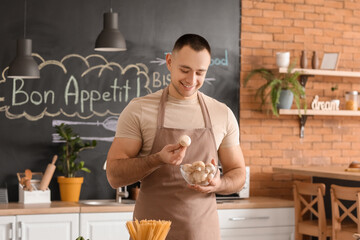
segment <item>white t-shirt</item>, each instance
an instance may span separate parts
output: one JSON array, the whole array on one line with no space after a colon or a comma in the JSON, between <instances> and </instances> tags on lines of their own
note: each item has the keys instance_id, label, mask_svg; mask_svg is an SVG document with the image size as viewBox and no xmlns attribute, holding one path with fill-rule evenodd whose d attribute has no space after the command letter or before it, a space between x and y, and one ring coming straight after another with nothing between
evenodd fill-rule
<instances>
[{"instance_id":1,"label":"white t-shirt","mask_svg":"<svg viewBox=\"0 0 360 240\"><path fill-rule=\"evenodd\" d=\"M157 123L157 117L160 100L163 90L138 98L133 99L122 112L119 117L116 134L115 137L136 139L142 141L142 148L139 154L140 157L149 155L151 150L156 133ZM220 147L227 147L239 145L239 128L238 123L232 111L224 104L208 96L202 94L210 116L217 149ZM165 115L164 126L168 128L188 129L201 128L205 127L204 121L199 102L197 97L189 100L180 100L168 95L168 99L165 108Z\"/></svg>"}]
</instances>

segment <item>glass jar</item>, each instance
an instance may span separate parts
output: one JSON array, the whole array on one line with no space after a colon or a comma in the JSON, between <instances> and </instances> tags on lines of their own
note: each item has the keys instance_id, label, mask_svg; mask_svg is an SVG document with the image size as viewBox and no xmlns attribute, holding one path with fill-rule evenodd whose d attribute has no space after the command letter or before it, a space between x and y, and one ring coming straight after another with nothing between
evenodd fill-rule
<instances>
[{"instance_id":1,"label":"glass jar","mask_svg":"<svg viewBox=\"0 0 360 240\"><path fill-rule=\"evenodd\" d=\"M345 108L347 110L352 110L357 111L358 109L358 92L356 91L350 91L345 93L345 99L346 103Z\"/></svg>"}]
</instances>

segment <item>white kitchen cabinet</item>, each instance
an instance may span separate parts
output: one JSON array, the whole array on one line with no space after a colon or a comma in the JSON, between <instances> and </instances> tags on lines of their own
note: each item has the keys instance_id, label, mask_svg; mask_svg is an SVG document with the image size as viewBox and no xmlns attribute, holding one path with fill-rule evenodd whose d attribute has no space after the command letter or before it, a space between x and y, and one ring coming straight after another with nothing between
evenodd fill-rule
<instances>
[{"instance_id":1,"label":"white kitchen cabinet","mask_svg":"<svg viewBox=\"0 0 360 240\"><path fill-rule=\"evenodd\" d=\"M16 217L14 216L0 216L0 239L3 240L15 240L15 231Z\"/></svg>"},{"instance_id":2,"label":"white kitchen cabinet","mask_svg":"<svg viewBox=\"0 0 360 240\"><path fill-rule=\"evenodd\" d=\"M245 240L294 240L294 208L255 208L253 209L224 209L218 210L220 225L221 236L222 240L236 240L240 239ZM86 239L97 240L113 240L115 235L117 239L129 239L129 235L126 226L126 222L132 220L132 212L119 212L115 213L80 213L80 235Z\"/></svg>"},{"instance_id":3,"label":"white kitchen cabinet","mask_svg":"<svg viewBox=\"0 0 360 240\"><path fill-rule=\"evenodd\" d=\"M240 239L245 240L294 240L294 208L259 208L257 209L224 209L218 210L221 236L222 240L236 240Z\"/></svg>"},{"instance_id":4,"label":"white kitchen cabinet","mask_svg":"<svg viewBox=\"0 0 360 240\"><path fill-rule=\"evenodd\" d=\"M74 209L74 213L54 213L54 210L48 214L34 214L36 209L32 209L22 212L17 204L13 204L5 207L4 209L10 209L14 215L6 216L0 216L0 240L75 240L78 236L82 236L86 239L97 240L129 239L129 235L126 227L126 222L132 220L132 208L114 208L115 211L107 212L111 210L104 206L105 212L101 212L103 208L89 207L83 207ZM220 225L220 229L222 240L294 240L294 210L292 201L278 199L266 198L251 198L244 201L235 201L232 206L223 203L218 210ZM44 208L40 208L42 213L45 213Z\"/></svg>"},{"instance_id":5,"label":"white kitchen cabinet","mask_svg":"<svg viewBox=\"0 0 360 240\"><path fill-rule=\"evenodd\" d=\"M126 226L126 222L132 220L133 212L112 212L110 213L80 213L80 235L86 239L97 240L102 240L125 239L129 239L129 235Z\"/></svg>"},{"instance_id":6,"label":"white kitchen cabinet","mask_svg":"<svg viewBox=\"0 0 360 240\"><path fill-rule=\"evenodd\" d=\"M17 239L22 240L49 240L47 239L56 240L72 240L76 239L79 235L79 216L78 212L73 214L48 214L26 215L16 215L17 227Z\"/></svg>"}]
</instances>

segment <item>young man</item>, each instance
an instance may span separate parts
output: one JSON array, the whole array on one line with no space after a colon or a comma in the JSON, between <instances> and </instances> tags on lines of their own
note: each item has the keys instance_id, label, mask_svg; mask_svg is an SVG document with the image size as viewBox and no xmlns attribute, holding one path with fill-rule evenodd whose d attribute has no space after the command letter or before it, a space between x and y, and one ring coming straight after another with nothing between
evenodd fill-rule
<instances>
[{"instance_id":1,"label":"young man","mask_svg":"<svg viewBox=\"0 0 360 240\"><path fill-rule=\"evenodd\" d=\"M182 36L177 40L171 53L166 56L167 67L171 75L171 82L167 88L131 101L121 114L119 118L116 135L108 154L107 163L107 175L110 185L114 188L131 184L140 180L141 184L140 192L135 206L134 218L139 219L169 220L173 222L167 240L179 239L184 240L216 240L220 239L215 193L228 194L240 191L245 181L245 166L242 152L239 143L239 131L238 124L231 110L225 105L208 96L202 94L199 90L203 84L211 59L211 50L209 44L203 37L193 34L187 34ZM200 160L217 164L220 159L223 171L223 176L219 173L211 180L207 186L193 185L188 185L182 177L180 171L180 164L191 163ZM179 137L185 134L191 137L192 142L189 147L183 147L178 142Z\"/></svg>"}]
</instances>

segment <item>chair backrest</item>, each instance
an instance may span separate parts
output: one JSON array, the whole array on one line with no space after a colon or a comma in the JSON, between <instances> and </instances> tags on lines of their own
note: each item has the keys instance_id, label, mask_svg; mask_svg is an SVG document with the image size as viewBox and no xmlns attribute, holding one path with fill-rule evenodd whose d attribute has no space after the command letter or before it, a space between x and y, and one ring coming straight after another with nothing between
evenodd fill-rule
<instances>
[{"instance_id":1,"label":"chair backrest","mask_svg":"<svg viewBox=\"0 0 360 240\"><path fill-rule=\"evenodd\" d=\"M323 196L325 195L325 184L319 183L307 183L303 182L295 181L293 187L294 200L295 210L295 223L296 225L302 222L307 220L311 214L317 217L318 221L318 227L319 231L317 236L326 234L326 217L324 204L324 200Z\"/></svg>"},{"instance_id":2,"label":"chair backrest","mask_svg":"<svg viewBox=\"0 0 360 240\"><path fill-rule=\"evenodd\" d=\"M342 222L346 219L351 219L357 226L357 232L360 233L360 206L359 208L360 200L360 187L346 187L335 185L331 185L331 197L332 211L333 231L333 235L336 231L341 230L341 226ZM346 204L341 200L352 201ZM342 213L339 212L341 208ZM357 213L354 215L354 211Z\"/></svg>"}]
</instances>

